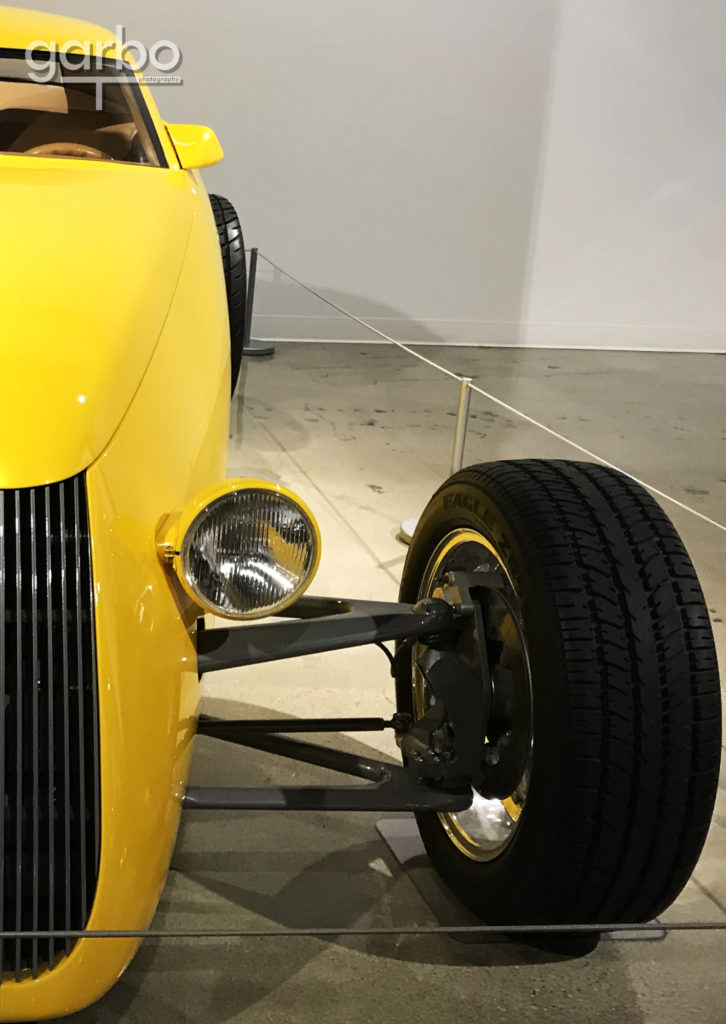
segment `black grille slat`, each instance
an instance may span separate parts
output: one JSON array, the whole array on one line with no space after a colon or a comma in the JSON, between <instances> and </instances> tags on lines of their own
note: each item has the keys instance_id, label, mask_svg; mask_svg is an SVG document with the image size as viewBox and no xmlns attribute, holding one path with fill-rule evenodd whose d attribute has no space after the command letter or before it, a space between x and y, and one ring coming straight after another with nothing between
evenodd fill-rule
<instances>
[{"instance_id":1,"label":"black grille slat","mask_svg":"<svg viewBox=\"0 0 726 1024\"><path fill-rule=\"evenodd\" d=\"M19 930L23 928L22 910L23 854L22 846L23 832L23 781L25 773L23 734L24 705L22 611L23 583L21 543L20 510L20 492L15 492L15 584L16 606L16 646L15 650L16 672L16 729L14 758L15 764L15 783L16 797L14 815L16 826L16 846L15 867L16 871L15 906L15 929ZM16 940L14 967L16 981L20 978L22 961L21 950L21 940Z\"/></svg>"},{"instance_id":2,"label":"black grille slat","mask_svg":"<svg viewBox=\"0 0 726 1024\"><path fill-rule=\"evenodd\" d=\"M80 899L82 916L86 919L88 914L86 829L81 825L86 819L86 781L85 764L86 758L84 696L84 665L81 657L77 657L77 729L78 773L77 790L79 806L79 814L78 843L81 868L80 873ZM74 610L76 629L76 649L79 653L83 648L83 623L81 565L82 554L78 526L80 516L78 482L77 477L73 482L73 514L74 533L73 537L74 591Z\"/></svg>"},{"instance_id":3,"label":"black grille slat","mask_svg":"<svg viewBox=\"0 0 726 1024\"><path fill-rule=\"evenodd\" d=\"M38 537L36 517L36 492L32 489L29 494L30 556L30 626L32 650L31 697L32 796L31 811L32 849L32 868L30 881L32 896L32 929L37 930L39 926L39 789L39 699L38 690L40 682L39 635L40 624L38 610L38 568L37 545ZM31 971L33 978L37 977L38 969L38 941L32 940Z\"/></svg>"},{"instance_id":4,"label":"black grille slat","mask_svg":"<svg viewBox=\"0 0 726 1024\"><path fill-rule=\"evenodd\" d=\"M61 715L64 755L62 760L63 774L63 829L62 836L63 856L61 862L63 866L62 875L64 884L63 897L64 913L62 919L64 929L70 929L72 916L71 867L70 751L71 747L69 728L70 690L69 671L69 638L67 629L62 630L62 660L63 696L61 707ZM59 561L61 572L61 622L69 623L68 578L65 513L63 494L59 498ZM71 941L67 936L64 940L65 953L69 953L72 947Z\"/></svg>"},{"instance_id":5,"label":"black grille slat","mask_svg":"<svg viewBox=\"0 0 726 1024\"><path fill-rule=\"evenodd\" d=\"M5 811L0 817L0 928L24 930L81 929L86 925L95 890L100 844L100 803L93 587L85 478L80 476L62 483L36 488L0 491L0 781ZM72 951L75 940L24 939L0 944L3 971L17 980L55 966L59 953Z\"/></svg>"},{"instance_id":6,"label":"black grille slat","mask_svg":"<svg viewBox=\"0 0 726 1024\"><path fill-rule=\"evenodd\" d=\"M48 681L48 700L46 760L48 767L48 785L46 795L47 822L48 878L48 929L53 930L56 926L55 903L55 799L54 794L55 784L54 747L55 731L54 727L55 707L55 654L53 642L53 586L56 574L53 570L53 561L51 551L51 539L53 535L53 522L51 510L51 489L44 487L44 528L46 573L45 584L46 608L46 621L49 625L46 630L46 658ZM48 942L48 950L47 963L53 964L55 957L56 942L52 937Z\"/></svg>"},{"instance_id":7,"label":"black grille slat","mask_svg":"<svg viewBox=\"0 0 726 1024\"><path fill-rule=\"evenodd\" d=\"M90 719L89 732L91 736L91 759L89 773L93 784L92 805L96 810L97 822L100 817L101 796L100 783L100 734L98 696L98 679L95 652L95 622L93 614L95 595L89 544L89 555L86 562L85 599L91 612L86 628L87 632L86 644L95 654L89 659L90 677L89 683L90 699L89 717ZM100 825L92 829L93 843L93 857L91 867L91 875L94 880L94 887L99 868L101 839Z\"/></svg>"}]
</instances>

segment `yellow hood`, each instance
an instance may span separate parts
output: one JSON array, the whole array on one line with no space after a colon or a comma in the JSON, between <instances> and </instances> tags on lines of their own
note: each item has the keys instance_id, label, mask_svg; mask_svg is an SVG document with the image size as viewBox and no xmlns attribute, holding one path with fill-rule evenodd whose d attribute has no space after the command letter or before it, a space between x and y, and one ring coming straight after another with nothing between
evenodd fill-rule
<instances>
[{"instance_id":1,"label":"yellow hood","mask_svg":"<svg viewBox=\"0 0 726 1024\"><path fill-rule=\"evenodd\" d=\"M148 366L173 299L187 245L195 203L194 184L186 173L174 170L89 161L0 155L0 488L18 488L66 479L84 469L101 454L124 416Z\"/></svg>"}]
</instances>

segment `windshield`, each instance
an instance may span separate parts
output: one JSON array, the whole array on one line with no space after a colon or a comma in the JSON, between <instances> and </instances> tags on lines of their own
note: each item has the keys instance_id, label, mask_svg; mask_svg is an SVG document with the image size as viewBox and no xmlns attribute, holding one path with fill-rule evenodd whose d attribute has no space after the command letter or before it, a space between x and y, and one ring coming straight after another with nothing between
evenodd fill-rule
<instances>
[{"instance_id":1,"label":"windshield","mask_svg":"<svg viewBox=\"0 0 726 1024\"><path fill-rule=\"evenodd\" d=\"M78 66L67 66L74 62L64 53L62 63L55 54L43 52L29 62L24 52L0 51L0 152L37 156L115 161L165 167L162 150L133 72L118 62L97 62L95 58L84 58L91 67L82 67L83 58L78 56Z\"/></svg>"}]
</instances>

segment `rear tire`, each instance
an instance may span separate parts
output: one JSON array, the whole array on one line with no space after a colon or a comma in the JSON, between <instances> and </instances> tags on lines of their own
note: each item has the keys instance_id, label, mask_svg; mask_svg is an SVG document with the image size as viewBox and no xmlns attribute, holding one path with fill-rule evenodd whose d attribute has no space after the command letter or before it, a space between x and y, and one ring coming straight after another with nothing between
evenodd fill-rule
<instances>
[{"instance_id":1,"label":"rear tire","mask_svg":"<svg viewBox=\"0 0 726 1024\"><path fill-rule=\"evenodd\" d=\"M247 285L246 258L243 235L239 218L234 207L226 198L212 194L209 198L218 232L226 286L230 333L231 379L231 392L234 396L240 371L243 352Z\"/></svg>"},{"instance_id":2,"label":"rear tire","mask_svg":"<svg viewBox=\"0 0 726 1024\"><path fill-rule=\"evenodd\" d=\"M718 780L721 736L720 692L715 649L706 605L691 561L670 519L644 489L617 471L586 463L529 460L491 463L462 470L440 487L423 513L411 543L402 578L401 601L418 600L433 556L447 537L479 535L509 576L517 599L531 682L531 769L515 831L493 858L471 859L453 839L443 815L418 814L420 832L433 865L463 903L484 920L492 924L609 923L651 920L678 896L697 862L709 827ZM398 710L415 716L411 653L401 649L397 677Z\"/></svg>"}]
</instances>

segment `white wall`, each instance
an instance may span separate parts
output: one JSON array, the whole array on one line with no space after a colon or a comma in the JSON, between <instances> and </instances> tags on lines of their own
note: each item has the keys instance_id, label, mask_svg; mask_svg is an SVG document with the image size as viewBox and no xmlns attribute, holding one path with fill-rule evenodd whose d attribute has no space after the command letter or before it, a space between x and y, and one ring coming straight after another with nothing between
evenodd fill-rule
<instances>
[{"instance_id":1,"label":"white wall","mask_svg":"<svg viewBox=\"0 0 726 1024\"><path fill-rule=\"evenodd\" d=\"M525 336L530 342L726 350L726 5L717 0L567 0L562 7L535 235L524 319L529 323Z\"/></svg>"},{"instance_id":2,"label":"white wall","mask_svg":"<svg viewBox=\"0 0 726 1024\"><path fill-rule=\"evenodd\" d=\"M246 224L247 240L309 283L401 339L472 343L677 348L726 351L725 226L726 135L724 125L726 9L719 0L399 0L210 0L204 4L167 0L39 0L29 3L113 25L122 20L131 35L146 41L172 37L184 52L184 87L155 90L168 120L205 120L217 129L228 155L224 163L206 174L209 187L233 199ZM258 333L276 336L365 337L293 287L264 273L258 285Z\"/></svg>"}]
</instances>

